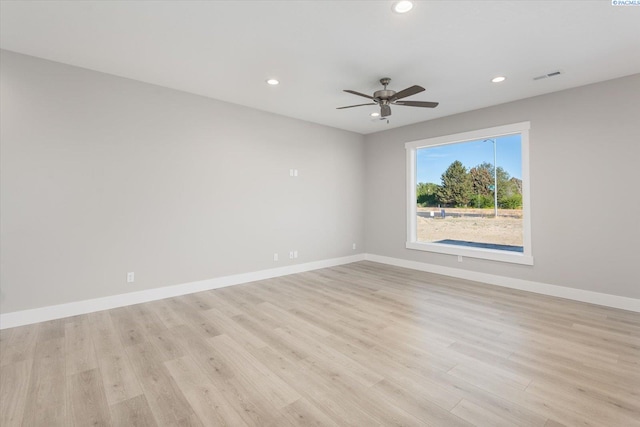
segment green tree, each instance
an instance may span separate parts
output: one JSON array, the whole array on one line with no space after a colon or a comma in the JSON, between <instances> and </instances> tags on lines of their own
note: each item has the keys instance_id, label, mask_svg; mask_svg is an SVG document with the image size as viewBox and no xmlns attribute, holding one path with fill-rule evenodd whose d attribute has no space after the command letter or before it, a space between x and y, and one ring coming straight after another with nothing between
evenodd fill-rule
<instances>
[{"instance_id":1,"label":"green tree","mask_svg":"<svg viewBox=\"0 0 640 427\"><path fill-rule=\"evenodd\" d=\"M460 161L457 160L452 163L442 175L441 180L442 184L438 189L436 194L438 199L442 204L460 207L467 206L473 194L471 180L466 168Z\"/></svg>"},{"instance_id":2,"label":"green tree","mask_svg":"<svg viewBox=\"0 0 640 427\"><path fill-rule=\"evenodd\" d=\"M494 207L494 193L493 189L494 185L493 166L489 163L485 162L470 169L469 173L472 183L473 195L470 202L471 206L477 208L489 208Z\"/></svg>"},{"instance_id":3,"label":"green tree","mask_svg":"<svg viewBox=\"0 0 640 427\"><path fill-rule=\"evenodd\" d=\"M484 209L485 208L492 208L494 205L494 199L492 195L482 195L474 194L469 202L471 207Z\"/></svg>"},{"instance_id":4,"label":"green tree","mask_svg":"<svg viewBox=\"0 0 640 427\"><path fill-rule=\"evenodd\" d=\"M492 167L488 163L484 163L470 169L469 173L472 184L473 194L481 196L489 196L493 194L491 188L493 186L494 180L492 173Z\"/></svg>"},{"instance_id":5,"label":"green tree","mask_svg":"<svg viewBox=\"0 0 640 427\"><path fill-rule=\"evenodd\" d=\"M511 178L508 172L505 171L502 167L498 167L497 170L498 199L498 204L500 205L501 200L510 197L516 193L516 188L510 180Z\"/></svg>"},{"instance_id":6,"label":"green tree","mask_svg":"<svg viewBox=\"0 0 640 427\"><path fill-rule=\"evenodd\" d=\"M522 208L522 195L520 194L513 194L513 195L506 197L505 197L499 201L499 204L500 208L507 209L518 209Z\"/></svg>"},{"instance_id":7,"label":"green tree","mask_svg":"<svg viewBox=\"0 0 640 427\"><path fill-rule=\"evenodd\" d=\"M424 207L429 206L436 206L438 203L436 194L438 187L438 185L434 183L418 183L416 191L417 201L419 205Z\"/></svg>"},{"instance_id":8,"label":"green tree","mask_svg":"<svg viewBox=\"0 0 640 427\"><path fill-rule=\"evenodd\" d=\"M509 178L499 183L500 187L498 189L498 201L499 207L506 209L517 209L522 207L522 181L516 178Z\"/></svg>"},{"instance_id":9,"label":"green tree","mask_svg":"<svg viewBox=\"0 0 640 427\"><path fill-rule=\"evenodd\" d=\"M499 207L512 209L522 207L522 181L516 178L510 177L509 173L501 167L497 167L496 171L497 185L497 195ZM493 199L494 173L493 164L485 162L469 170L472 177L474 194L483 196L490 195L492 200L489 206L486 205L486 198L475 197L472 204L476 207L481 207L478 205L485 204L482 207L494 207ZM489 189L487 192L483 192L483 186ZM486 180L488 175L489 181Z\"/></svg>"}]
</instances>

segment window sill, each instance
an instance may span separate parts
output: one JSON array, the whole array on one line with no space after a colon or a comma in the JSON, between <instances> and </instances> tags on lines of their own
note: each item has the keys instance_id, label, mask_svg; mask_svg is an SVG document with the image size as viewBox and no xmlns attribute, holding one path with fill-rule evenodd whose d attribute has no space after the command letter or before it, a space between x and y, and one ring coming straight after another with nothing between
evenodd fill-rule
<instances>
[{"instance_id":1,"label":"window sill","mask_svg":"<svg viewBox=\"0 0 640 427\"><path fill-rule=\"evenodd\" d=\"M524 265L534 265L533 257L522 253L469 247L462 247L458 245L451 245L439 243L417 242L406 242L406 248L416 250L474 258Z\"/></svg>"}]
</instances>

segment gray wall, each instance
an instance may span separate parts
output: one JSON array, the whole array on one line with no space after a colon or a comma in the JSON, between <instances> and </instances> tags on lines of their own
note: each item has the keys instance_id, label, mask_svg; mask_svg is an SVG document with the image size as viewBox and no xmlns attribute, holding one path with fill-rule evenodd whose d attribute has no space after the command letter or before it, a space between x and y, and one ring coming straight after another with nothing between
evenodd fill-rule
<instances>
[{"instance_id":1,"label":"gray wall","mask_svg":"<svg viewBox=\"0 0 640 427\"><path fill-rule=\"evenodd\" d=\"M4 313L288 265L288 250L298 249L298 263L351 255L353 242L370 253L630 297L640 298L637 270L640 260L640 178L640 75L633 76L448 117L385 132L363 136L113 76L3 51L1 58L0 190L1 240L0 310ZM470 259L458 264L455 257L405 249L405 142L522 121L531 121L531 166L533 267ZM136 283L126 284L127 271L136 271ZM290 167L301 171L298 179L289 178ZM281 262L272 262L273 252L280 253Z\"/></svg>"},{"instance_id":2,"label":"gray wall","mask_svg":"<svg viewBox=\"0 0 640 427\"><path fill-rule=\"evenodd\" d=\"M363 249L364 159L363 136L168 89L4 51L1 57L1 308L4 313L288 265L288 250L299 250L298 263L351 255ZM135 271L136 282L126 284L126 272ZM298 179L289 178L290 167L299 169ZM280 253L280 262L273 262L273 252ZM359 250L351 250L355 241Z\"/></svg>"},{"instance_id":3,"label":"gray wall","mask_svg":"<svg viewBox=\"0 0 640 427\"><path fill-rule=\"evenodd\" d=\"M366 171L365 232L366 248L368 253L581 289L640 299L640 162L640 74L623 78L492 107L369 135L365 138ZM512 123L531 121L530 146L532 229L532 247L535 266L525 266L468 258L459 264L454 256L405 249L406 224L405 181L405 142Z\"/></svg>"}]
</instances>

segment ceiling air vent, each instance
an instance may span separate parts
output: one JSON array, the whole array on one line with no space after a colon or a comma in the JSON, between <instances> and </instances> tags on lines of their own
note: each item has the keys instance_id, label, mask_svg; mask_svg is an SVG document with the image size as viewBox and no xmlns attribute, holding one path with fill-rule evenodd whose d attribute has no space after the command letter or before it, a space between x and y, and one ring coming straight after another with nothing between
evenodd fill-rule
<instances>
[{"instance_id":1,"label":"ceiling air vent","mask_svg":"<svg viewBox=\"0 0 640 427\"><path fill-rule=\"evenodd\" d=\"M554 77L559 75L562 73L559 71L554 71L540 76L534 77L533 80L538 80L545 79L550 77Z\"/></svg>"}]
</instances>

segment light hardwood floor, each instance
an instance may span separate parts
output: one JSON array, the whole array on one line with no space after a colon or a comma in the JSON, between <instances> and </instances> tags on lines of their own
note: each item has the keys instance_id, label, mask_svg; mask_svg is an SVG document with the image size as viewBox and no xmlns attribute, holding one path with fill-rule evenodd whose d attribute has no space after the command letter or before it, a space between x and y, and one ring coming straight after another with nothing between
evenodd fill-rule
<instances>
[{"instance_id":1,"label":"light hardwood floor","mask_svg":"<svg viewBox=\"0 0 640 427\"><path fill-rule=\"evenodd\" d=\"M640 426L640 314L633 313L366 262L347 265L1 331L0 425L5 426L77 426L104 425L127 426L291 426L295 425L412 426Z\"/></svg>"}]
</instances>

